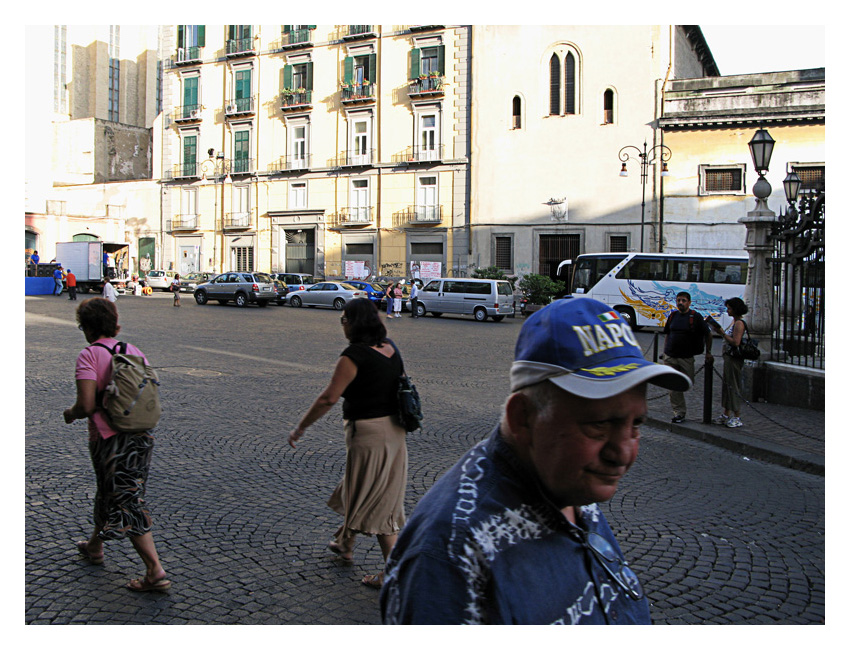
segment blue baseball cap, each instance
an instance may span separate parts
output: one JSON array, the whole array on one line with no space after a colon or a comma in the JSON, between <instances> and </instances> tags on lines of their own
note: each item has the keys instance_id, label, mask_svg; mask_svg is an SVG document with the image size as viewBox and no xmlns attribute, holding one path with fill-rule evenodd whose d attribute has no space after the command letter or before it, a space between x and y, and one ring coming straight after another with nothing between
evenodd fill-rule
<instances>
[{"instance_id":1,"label":"blue baseball cap","mask_svg":"<svg viewBox=\"0 0 850 650\"><path fill-rule=\"evenodd\" d=\"M671 367L646 360L628 323L618 313L603 303L592 299L567 297L556 301L532 314L523 325L518 337L510 377L512 392L547 379L569 393L588 399L603 399L617 395L643 382L648 382L670 390L686 391L693 385L687 376Z\"/></svg>"}]
</instances>

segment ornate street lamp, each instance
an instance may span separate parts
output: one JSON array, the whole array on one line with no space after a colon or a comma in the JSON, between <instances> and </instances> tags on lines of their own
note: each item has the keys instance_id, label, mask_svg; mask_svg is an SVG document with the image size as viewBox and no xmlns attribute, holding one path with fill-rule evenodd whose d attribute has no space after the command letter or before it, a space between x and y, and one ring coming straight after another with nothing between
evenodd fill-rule
<instances>
[{"instance_id":1,"label":"ornate street lamp","mask_svg":"<svg viewBox=\"0 0 850 650\"><path fill-rule=\"evenodd\" d=\"M796 204L799 193L803 183L796 173L792 171L786 177L783 181L784 190L788 203L792 205Z\"/></svg>"},{"instance_id":2,"label":"ornate street lamp","mask_svg":"<svg viewBox=\"0 0 850 650\"><path fill-rule=\"evenodd\" d=\"M645 140L642 149L631 145L623 147L618 154L619 159L622 163L619 175L623 177L628 177L627 162L631 157L628 150L634 149L640 163L642 190L640 243L640 252L644 251L645 204L646 183L648 175L648 167L660 159L662 163L661 177L670 176L666 162L672 157L672 151L666 146L661 144L648 148Z\"/></svg>"}]
</instances>

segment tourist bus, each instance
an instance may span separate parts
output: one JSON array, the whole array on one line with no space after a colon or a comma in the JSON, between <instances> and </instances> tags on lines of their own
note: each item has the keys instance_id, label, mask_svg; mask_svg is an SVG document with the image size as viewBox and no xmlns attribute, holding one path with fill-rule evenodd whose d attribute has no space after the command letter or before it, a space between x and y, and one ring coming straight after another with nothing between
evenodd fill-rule
<instances>
[{"instance_id":1,"label":"tourist bus","mask_svg":"<svg viewBox=\"0 0 850 650\"><path fill-rule=\"evenodd\" d=\"M676 307L676 294L684 290L691 294L692 308L704 316L711 315L725 329L732 320L726 313L725 301L733 297L743 298L748 265L748 257L652 253L600 253L579 255L576 259L560 262L557 273L558 279L564 281L568 294L593 298L607 304L617 311L635 328L646 326L663 327L669 315Z\"/></svg>"}]
</instances>

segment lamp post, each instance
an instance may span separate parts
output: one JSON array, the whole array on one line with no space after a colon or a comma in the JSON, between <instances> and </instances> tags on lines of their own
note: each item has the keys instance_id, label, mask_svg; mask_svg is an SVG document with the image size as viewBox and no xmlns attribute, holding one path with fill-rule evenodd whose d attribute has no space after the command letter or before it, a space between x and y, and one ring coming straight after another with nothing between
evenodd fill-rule
<instances>
[{"instance_id":1,"label":"lamp post","mask_svg":"<svg viewBox=\"0 0 850 650\"><path fill-rule=\"evenodd\" d=\"M776 215L768 208L767 199L773 190L764 175L768 170L775 142L765 129L759 129L748 144L753 162L758 178L753 187L753 193L756 198L755 208L737 221L747 228L745 247L748 253L748 271L744 294L744 300L749 309L748 328L754 337L769 336L771 332L771 311L772 307L771 294L773 285L770 258L772 254L772 244L769 237L772 227L776 220Z\"/></svg>"},{"instance_id":2,"label":"lamp post","mask_svg":"<svg viewBox=\"0 0 850 650\"><path fill-rule=\"evenodd\" d=\"M655 163L659 158L662 162L662 177L669 176L667 161L672 157L672 153L668 146L661 144L648 148L645 140L642 149L632 145L625 146L618 152L618 157L622 164L620 172L620 177L628 177L626 162L636 155L639 159L641 175L642 192L641 211L640 252L644 251L645 204L645 192L649 166ZM637 152L630 155L629 150Z\"/></svg>"},{"instance_id":3,"label":"lamp post","mask_svg":"<svg viewBox=\"0 0 850 650\"><path fill-rule=\"evenodd\" d=\"M202 176L205 181L211 173L215 185L214 200L214 221L218 219L219 214L218 207L218 185L219 179L221 179L222 209L221 227L222 247L222 256L220 272L224 270L224 261L223 257L224 247L224 183L230 179L228 164L222 151L216 153L211 147L208 151L208 158L201 163ZM214 233L214 245L213 260L217 262L217 239Z\"/></svg>"}]
</instances>

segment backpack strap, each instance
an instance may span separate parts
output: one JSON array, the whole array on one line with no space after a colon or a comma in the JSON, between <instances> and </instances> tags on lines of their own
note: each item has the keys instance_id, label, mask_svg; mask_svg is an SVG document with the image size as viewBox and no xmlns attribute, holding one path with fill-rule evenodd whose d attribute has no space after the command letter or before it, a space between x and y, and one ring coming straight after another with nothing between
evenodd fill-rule
<instances>
[{"instance_id":1,"label":"backpack strap","mask_svg":"<svg viewBox=\"0 0 850 650\"><path fill-rule=\"evenodd\" d=\"M109 351L113 356L116 352L124 354L126 353L127 346L126 342L118 341L113 349L108 347L108 346L98 342L93 343L88 347L98 346L103 348Z\"/></svg>"},{"instance_id":2,"label":"backpack strap","mask_svg":"<svg viewBox=\"0 0 850 650\"><path fill-rule=\"evenodd\" d=\"M401 376L406 376L406 372L405 374L403 359L402 359L400 351L391 339L386 339L386 341L390 343L398 356L402 369Z\"/></svg>"}]
</instances>

